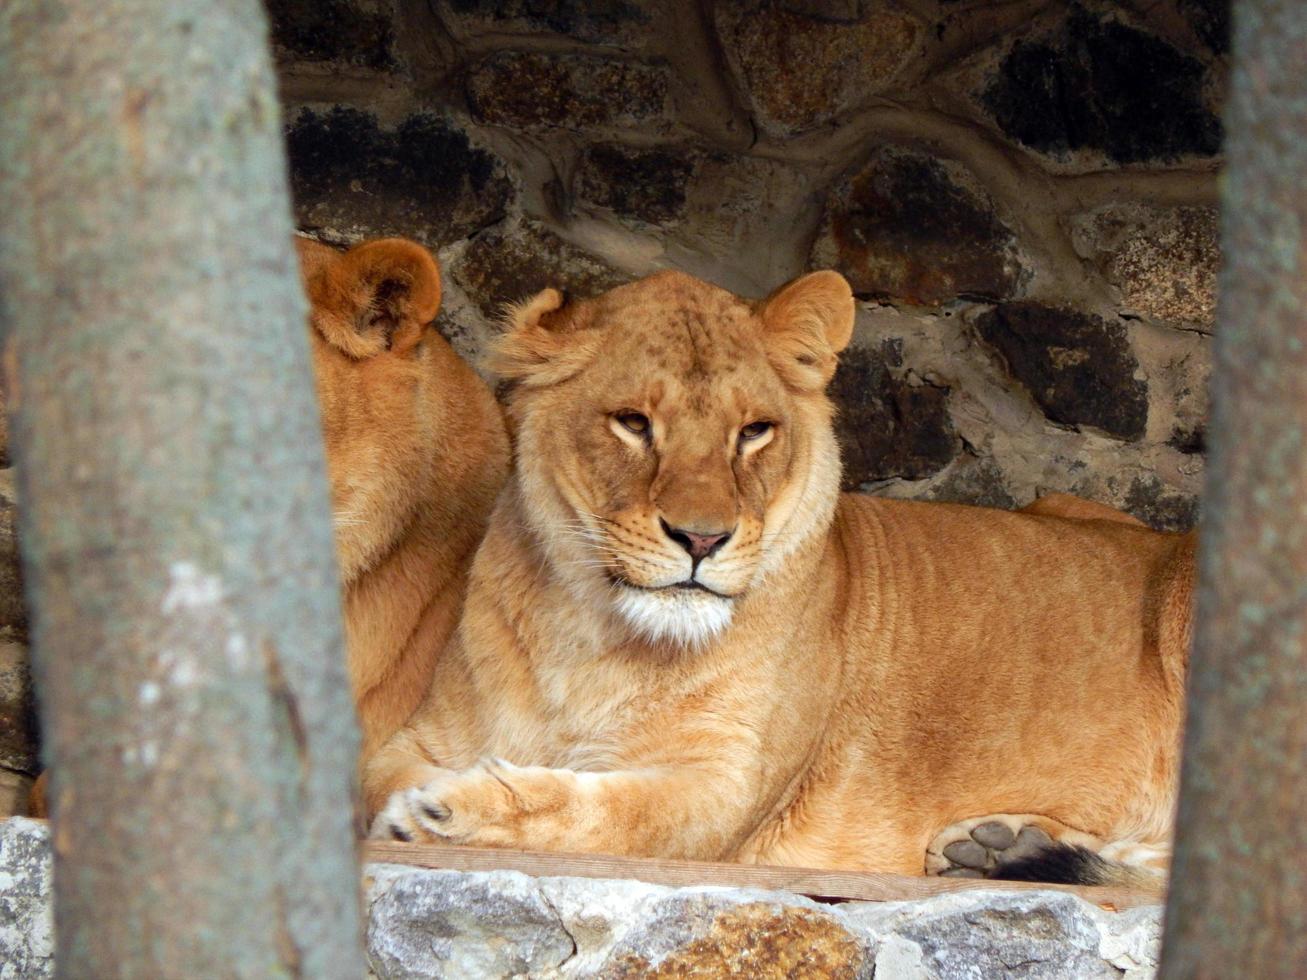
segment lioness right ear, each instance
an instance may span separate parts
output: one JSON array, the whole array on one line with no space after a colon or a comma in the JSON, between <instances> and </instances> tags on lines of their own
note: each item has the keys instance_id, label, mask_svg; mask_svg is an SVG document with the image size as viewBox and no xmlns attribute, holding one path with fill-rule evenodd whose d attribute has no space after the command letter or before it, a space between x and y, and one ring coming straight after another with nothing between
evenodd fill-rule
<instances>
[{"instance_id":1,"label":"lioness right ear","mask_svg":"<svg viewBox=\"0 0 1307 980\"><path fill-rule=\"evenodd\" d=\"M764 326L766 347L771 362L786 384L801 390L822 390L834 373L838 354L849 342L854 324L855 306L851 289L840 273L824 270L805 275L783 286L761 302L759 312Z\"/></svg>"},{"instance_id":2,"label":"lioness right ear","mask_svg":"<svg viewBox=\"0 0 1307 980\"><path fill-rule=\"evenodd\" d=\"M440 308L441 288L439 269L434 257L422 245L403 239L382 239L361 244L319 270L309 283L314 325L327 340L350 356L363 359L387 350L402 355L414 347Z\"/></svg>"},{"instance_id":3,"label":"lioness right ear","mask_svg":"<svg viewBox=\"0 0 1307 980\"><path fill-rule=\"evenodd\" d=\"M562 382L578 373L598 351L598 332L590 329L588 311L583 303L568 303L560 290L548 288L507 311L507 330L490 351L486 359L487 368L503 380L531 387L542 387Z\"/></svg>"}]
</instances>

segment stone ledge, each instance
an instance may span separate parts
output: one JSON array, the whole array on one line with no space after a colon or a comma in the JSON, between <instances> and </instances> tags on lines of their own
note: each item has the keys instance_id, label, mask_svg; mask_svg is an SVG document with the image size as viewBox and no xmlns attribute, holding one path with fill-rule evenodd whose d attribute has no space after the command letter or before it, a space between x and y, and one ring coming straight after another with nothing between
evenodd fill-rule
<instances>
[{"instance_id":1,"label":"stone ledge","mask_svg":"<svg viewBox=\"0 0 1307 980\"><path fill-rule=\"evenodd\" d=\"M1016 967L1025 978L1153 977L1162 927L1160 906L1109 913L1072 895L1050 891L965 891L912 902L822 904L784 892L701 887L672 888L629 881L532 877L513 871L469 872L431 870L391 864L368 864L364 870L364 896L368 907L367 950L373 978L450 977L616 978L629 977L833 977L926 980L1005 975ZM53 976L53 937L49 907L51 862L46 824L16 817L0 823L0 979Z\"/></svg>"}]
</instances>

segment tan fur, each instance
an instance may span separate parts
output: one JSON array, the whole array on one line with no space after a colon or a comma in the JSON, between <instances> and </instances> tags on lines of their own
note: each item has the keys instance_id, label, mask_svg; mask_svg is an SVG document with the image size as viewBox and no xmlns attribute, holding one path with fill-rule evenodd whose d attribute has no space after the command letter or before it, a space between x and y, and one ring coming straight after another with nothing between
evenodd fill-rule
<instances>
[{"instance_id":1,"label":"tan fur","mask_svg":"<svg viewBox=\"0 0 1307 980\"><path fill-rule=\"evenodd\" d=\"M295 238L303 284L310 303L309 333L330 481L350 676L362 734L362 758L370 757L415 709L427 691L434 662L456 626L471 559L507 471L508 449L503 416L489 389L431 326L441 299L439 271L431 254L414 242L392 239L364 243L345 253L306 238ZM36 816L47 814L45 773L34 787L28 807Z\"/></svg>"},{"instance_id":2,"label":"tan fur","mask_svg":"<svg viewBox=\"0 0 1307 980\"><path fill-rule=\"evenodd\" d=\"M366 768L365 794L376 834L475 844L921 873L926 844L948 824L985 813L1040 814L1101 841L1166 842L1175 792L1192 577L1192 538L1151 532L1107 508L1062 497L1019 513L838 494L839 466L825 386L852 327L854 301L839 275L813 273L755 304L678 273L664 273L571 305L550 290L520 308L494 364L514 386L509 410L517 433L517 465L474 562L463 621L418 712ZM732 534L698 565L663 525L701 535ZM675 585L690 576L728 599ZM745 441L746 426L774 422L765 435Z\"/></svg>"},{"instance_id":3,"label":"tan fur","mask_svg":"<svg viewBox=\"0 0 1307 980\"><path fill-rule=\"evenodd\" d=\"M314 366L335 519L350 677L357 703L365 760L399 727L425 696L435 660L457 623L469 565L507 471L508 447L502 414L489 389L432 326L440 301L439 271L429 253L416 243L395 239L365 243L344 254L308 239L297 239L305 288L310 301Z\"/></svg>"}]
</instances>

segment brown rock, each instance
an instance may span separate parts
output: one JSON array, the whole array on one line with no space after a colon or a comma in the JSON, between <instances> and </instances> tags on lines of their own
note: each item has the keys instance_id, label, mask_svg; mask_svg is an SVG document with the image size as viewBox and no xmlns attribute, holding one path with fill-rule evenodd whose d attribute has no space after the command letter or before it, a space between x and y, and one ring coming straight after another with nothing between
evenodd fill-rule
<instances>
[{"instance_id":1,"label":"brown rock","mask_svg":"<svg viewBox=\"0 0 1307 980\"><path fill-rule=\"evenodd\" d=\"M584 55L562 55L502 50L473 66L467 78L467 93L474 118L481 123L529 128L550 127L579 130L597 127L650 126L665 128L669 83L667 66Z\"/></svg>"},{"instance_id":2,"label":"brown rock","mask_svg":"<svg viewBox=\"0 0 1307 980\"><path fill-rule=\"evenodd\" d=\"M476 237L449 272L487 319L498 319L507 305L528 298L543 289L553 287L577 297L595 295L629 279L593 256L569 244L553 233L534 223L528 222L518 227L489 230Z\"/></svg>"},{"instance_id":3,"label":"brown rock","mask_svg":"<svg viewBox=\"0 0 1307 980\"><path fill-rule=\"evenodd\" d=\"M1148 411L1148 385L1134 377L1138 366L1122 324L1090 315L1031 302L1003 303L975 320L979 335L1001 353L1012 376L1023 384L1052 421L1068 425L1090 425L1117 437L1134 440L1144 436Z\"/></svg>"},{"instance_id":4,"label":"brown rock","mask_svg":"<svg viewBox=\"0 0 1307 980\"><path fill-rule=\"evenodd\" d=\"M756 980L791 978L853 978L869 974L866 950L837 919L817 910L763 902L733 905L712 902L709 898L675 898L664 901L633 935L624 938L596 974L612 980L643 978L746 977Z\"/></svg>"},{"instance_id":5,"label":"brown rock","mask_svg":"<svg viewBox=\"0 0 1307 980\"><path fill-rule=\"evenodd\" d=\"M843 273L859 296L890 299L918 305L935 305L961 297L999 299L1015 296L1022 272L1014 233L997 215L993 203L960 165L898 148L888 147L876 151L864 167L837 186L828 198L822 229L812 251L811 266L834 268Z\"/></svg>"},{"instance_id":6,"label":"brown rock","mask_svg":"<svg viewBox=\"0 0 1307 980\"><path fill-rule=\"evenodd\" d=\"M456 118L424 113L410 116L393 128L382 127L374 115L345 106L324 112L302 109L287 129L287 146L296 218L301 228L323 229L350 240L391 235L414 238L433 248L460 239L501 220L515 192L500 159L471 141L468 131Z\"/></svg>"},{"instance_id":7,"label":"brown rock","mask_svg":"<svg viewBox=\"0 0 1307 980\"><path fill-rule=\"evenodd\" d=\"M1218 211L1213 207L1154 208L1136 205L1112 205L1081 217L1075 222L1075 243L1080 254L1094 262L1106 279L1120 290L1126 309L1150 318L1194 324L1210 330L1215 320L1217 274L1220 257Z\"/></svg>"},{"instance_id":8,"label":"brown rock","mask_svg":"<svg viewBox=\"0 0 1307 980\"><path fill-rule=\"evenodd\" d=\"M828 392L837 406L836 428L844 467L843 488L855 490L866 484L893 478L914 480L928 477L945 467L959 451L959 442L947 409L948 389L927 384L912 384L889 371L897 356L893 343L886 343L877 353L855 346L844 351Z\"/></svg>"},{"instance_id":9,"label":"brown rock","mask_svg":"<svg viewBox=\"0 0 1307 980\"><path fill-rule=\"evenodd\" d=\"M687 183L699 164L701 155L685 147L645 149L626 147L616 144L599 144L588 148L582 156L575 177L575 193L578 198L606 209L621 217L656 226L665 226L680 219L685 211Z\"/></svg>"},{"instance_id":10,"label":"brown rock","mask_svg":"<svg viewBox=\"0 0 1307 980\"><path fill-rule=\"evenodd\" d=\"M877 6L859 18L854 5L846 3L729 4L715 4L716 24L723 48L751 103L755 119L765 132L782 138L822 127L889 85L916 52L923 28L913 17Z\"/></svg>"},{"instance_id":11,"label":"brown rock","mask_svg":"<svg viewBox=\"0 0 1307 980\"><path fill-rule=\"evenodd\" d=\"M394 71L398 66L394 53L394 9L390 0L267 0L266 5L274 53L281 64L299 61L322 62L381 71Z\"/></svg>"},{"instance_id":12,"label":"brown rock","mask_svg":"<svg viewBox=\"0 0 1307 980\"><path fill-rule=\"evenodd\" d=\"M0 771L7 770L34 775L38 768L37 726L34 693L32 687L27 648L22 643L0 642Z\"/></svg>"},{"instance_id":13,"label":"brown rock","mask_svg":"<svg viewBox=\"0 0 1307 980\"><path fill-rule=\"evenodd\" d=\"M17 535L16 498L13 469L0 470L0 641L26 639L28 625L28 618L24 598L21 563Z\"/></svg>"},{"instance_id":14,"label":"brown rock","mask_svg":"<svg viewBox=\"0 0 1307 980\"><path fill-rule=\"evenodd\" d=\"M611 43L630 41L650 20L647 2L637 3L630 0L544 0L447 0L442 6L455 23L465 30L531 33L550 32L585 41Z\"/></svg>"},{"instance_id":15,"label":"brown rock","mask_svg":"<svg viewBox=\"0 0 1307 980\"><path fill-rule=\"evenodd\" d=\"M28 814L28 799L34 778L28 775L0 768L0 819L11 816L24 816Z\"/></svg>"}]
</instances>

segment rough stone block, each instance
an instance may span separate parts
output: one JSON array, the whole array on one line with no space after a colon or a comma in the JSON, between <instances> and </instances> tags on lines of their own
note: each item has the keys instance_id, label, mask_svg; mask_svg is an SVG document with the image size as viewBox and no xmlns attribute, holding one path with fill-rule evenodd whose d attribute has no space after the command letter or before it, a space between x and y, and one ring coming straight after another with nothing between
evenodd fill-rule
<instances>
[{"instance_id":1,"label":"rough stone block","mask_svg":"<svg viewBox=\"0 0 1307 980\"><path fill-rule=\"evenodd\" d=\"M1228 54L1230 47L1230 0L1179 0L1179 8L1203 42L1213 53L1221 55Z\"/></svg>"},{"instance_id":2,"label":"rough stone block","mask_svg":"<svg viewBox=\"0 0 1307 980\"><path fill-rule=\"evenodd\" d=\"M642 149L607 143L591 146L583 153L576 172L575 191L578 198L606 209L621 217L653 226L667 226L678 221L685 212L687 185L703 156L685 147Z\"/></svg>"},{"instance_id":3,"label":"rough stone block","mask_svg":"<svg viewBox=\"0 0 1307 980\"><path fill-rule=\"evenodd\" d=\"M628 277L609 267L598 258L571 245L536 223L525 222L512 227L491 229L477 236L450 269L450 274L486 319L498 319L507 305L528 298L543 289L553 287L578 297L594 295L627 281Z\"/></svg>"},{"instance_id":4,"label":"rough stone block","mask_svg":"<svg viewBox=\"0 0 1307 980\"><path fill-rule=\"evenodd\" d=\"M835 916L800 901L743 901L729 894L703 894L692 890L673 894L646 907L639 923L614 944L597 975L618 980L653 977L745 977L768 980L796 977L852 979L871 976L870 957L860 938Z\"/></svg>"},{"instance_id":5,"label":"rough stone block","mask_svg":"<svg viewBox=\"0 0 1307 980\"><path fill-rule=\"evenodd\" d=\"M387 235L411 237L433 247L460 239L501 220L515 193L502 161L470 139L468 132L455 118L425 113L410 116L393 128L382 128L374 115L344 106L322 111L305 108L294 115L286 136L297 223L350 241Z\"/></svg>"},{"instance_id":6,"label":"rough stone block","mask_svg":"<svg viewBox=\"0 0 1307 980\"><path fill-rule=\"evenodd\" d=\"M1052 421L1067 425L1092 426L1119 438L1139 439L1145 432L1148 410L1147 384L1135 377L1138 366L1123 325L1086 314L1025 301L1001 304L975 320L979 335L1001 353L1013 377L1026 388Z\"/></svg>"},{"instance_id":7,"label":"rough stone block","mask_svg":"<svg viewBox=\"0 0 1307 980\"><path fill-rule=\"evenodd\" d=\"M1183 207L1161 208L1117 203L1078 217L1073 225L1075 244L1080 254L1094 262L1106 279L1120 290L1125 309L1150 318L1193 324L1209 331L1215 323L1216 285L1220 254L1218 210L1214 207Z\"/></svg>"},{"instance_id":8,"label":"rough stone block","mask_svg":"<svg viewBox=\"0 0 1307 980\"><path fill-rule=\"evenodd\" d=\"M23 774L34 775L38 769L36 709L29 665L27 648L21 643L0 641L0 768Z\"/></svg>"},{"instance_id":9,"label":"rough stone block","mask_svg":"<svg viewBox=\"0 0 1307 980\"><path fill-rule=\"evenodd\" d=\"M897 907L867 907L853 914L883 938L875 959L876 977L910 977L922 980L969 980L973 978L1019 976L1031 980L1121 978L1134 954L1133 949L1114 963L1103 956L1103 922L1090 906L1072 896L1046 893L1027 894L957 894L929 903L906 903Z\"/></svg>"},{"instance_id":10,"label":"rough stone block","mask_svg":"<svg viewBox=\"0 0 1307 980\"><path fill-rule=\"evenodd\" d=\"M898 366L894 347L888 344L875 352L859 347L846 348L828 391L837 406L837 430L843 463L843 487L848 490L891 478L915 480L930 476L947 466L961 448L947 411L948 389L922 382L915 384L894 375L889 368Z\"/></svg>"},{"instance_id":11,"label":"rough stone block","mask_svg":"<svg viewBox=\"0 0 1307 980\"><path fill-rule=\"evenodd\" d=\"M399 66L394 52L395 34L394 22L395 12L393 0L268 0L265 4L269 18L273 48L279 62L285 64L298 61L331 64L382 71L393 71Z\"/></svg>"},{"instance_id":12,"label":"rough stone block","mask_svg":"<svg viewBox=\"0 0 1307 980\"><path fill-rule=\"evenodd\" d=\"M1196 526L1199 514L1199 501L1197 495L1184 493L1168 485L1154 475L1136 476L1130 483L1123 502L1123 508L1150 526L1160 530L1177 531L1187 531Z\"/></svg>"},{"instance_id":13,"label":"rough stone block","mask_svg":"<svg viewBox=\"0 0 1307 980\"><path fill-rule=\"evenodd\" d=\"M500 51L471 67L467 80L467 93L473 117L479 122L512 127L584 130L599 127L624 127L641 126L665 129L668 106L669 74L665 65L594 56L513 51Z\"/></svg>"},{"instance_id":14,"label":"rough stone block","mask_svg":"<svg viewBox=\"0 0 1307 980\"><path fill-rule=\"evenodd\" d=\"M367 947L373 976L380 978L524 976L566 978L704 977L819 978L943 980L1010 975L1036 979L1103 977L1147 980L1156 970L1161 924L1160 906L1108 913L1065 893L970 891L910 902L820 904L792 894L718 888L668 888L635 882L558 878L533 879L514 872L464 873L375 864L364 868L365 902L368 908ZM13 819L0 823L0 979L53 976L48 829L43 822Z\"/></svg>"},{"instance_id":15,"label":"rough stone block","mask_svg":"<svg viewBox=\"0 0 1307 980\"><path fill-rule=\"evenodd\" d=\"M441 6L451 20L465 31L534 33L551 32L590 42L616 43L629 40L650 22L647 0L637 3L630 0L446 0Z\"/></svg>"},{"instance_id":16,"label":"rough stone block","mask_svg":"<svg viewBox=\"0 0 1307 980\"><path fill-rule=\"evenodd\" d=\"M858 5L847 3L822 4L805 2L797 3L714 4L717 30L725 53L751 105L755 120L765 132L781 138L821 128L889 86L918 52L923 27L915 18L879 5L865 5L865 12L859 13Z\"/></svg>"},{"instance_id":17,"label":"rough stone block","mask_svg":"<svg viewBox=\"0 0 1307 980\"><path fill-rule=\"evenodd\" d=\"M537 976L556 969L573 954L576 946L532 879L514 872L494 872L476 876L447 872L378 868L370 886L372 903L367 931L367 953L371 968L378 978L448 978Z\"/></svg>"},{"instance_id":18,"label":"rough stone block","mask_svg":"<svg viewBox=\"0 0 1307 980\"><path fill-rule=\"evenodd\" d=\"M1097 16L1078 5L1070 5L1068 14L1054 31L1017 40L1006 53L980 94L980 101L1005 135L1055 159L1064 159L1079 151L1090 152L1118 164L1173 161L1186 157L1211 157L1220 152L1222 128L1207 100L1205 65L1159 38L1111 18Z\"/></svg>"},{"instance_id":19,"label":"rough stone block","mask_svg":"<svg viewBox=\"0 0 1307 980\"><path fill-rule=\"evenodd\" d=\"M961 166L901 148L885 147L875 152L865 166L839 184L828 198L823 226L810 258L812 267L832 267L845 274L858 296L884 298L920 305L934 305L961 297L1003 299L1015 296L1023 275L1014 234L998 215L992 201Z\"/></svg>"},{"instance_id":20,"label":"rough stone block","mask_svg":"<svg viewBox=\"0 0 1307 980\"><path fill-rule=\"evenodd\" d=\"M22 818L0 819L0 980L36 980L55 976L52 901L52 862L47 823Z\"/></svg>"},{"instance_id":21,"label":"rough stone block","mask_svg":"<svg viewBox=\"0 0 1307 980\"><path fill-rule=\"evenodd\" d=\"M29 811L29 800L31 788L35 780L32 776L0 767L0 819L12 816L26 816ZM4 974L0 972L0 978Z\"/></svg>"},{"instance_id":22,"label":"rough stone block","mask_svg":"<svg viewBox=\"0 0 1307 980\"><path fill-rule=\"evenodd\" d=\"M0 641L26 640L28 626L28 619L24 596L21 564L17 532L16 492L13 469L0 470Z\"/></svg>"}]
</instances>

